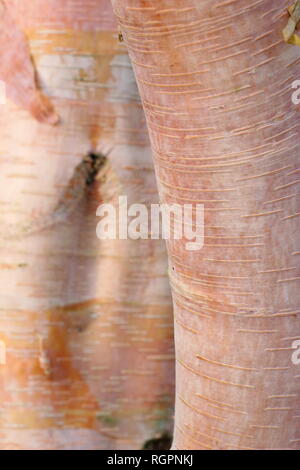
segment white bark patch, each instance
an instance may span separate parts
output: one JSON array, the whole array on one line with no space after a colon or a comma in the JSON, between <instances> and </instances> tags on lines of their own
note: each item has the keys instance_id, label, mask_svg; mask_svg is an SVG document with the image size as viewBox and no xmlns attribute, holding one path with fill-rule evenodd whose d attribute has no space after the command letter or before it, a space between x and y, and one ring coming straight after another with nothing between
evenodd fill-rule
<instances>
[{"instance_id":1,"label":"white bark patch","mask_svg":"<svg viewBox=\"0 0 300 470\"><path fill-rule=\"evenodd\" d=\"M42 56L37 63L37 69L41 87L46 94L53 97L68 99L72 99L89 100L97 97L97 89L106 87L106 84L101 84L97 77L96 68L96 61L94 57L90 56L62 54L48 54Z\"/></svg>"},{"instance_id":2,"label":"white bark patch","mask_svg":"<svg viewBox=\"0 0 300 470\"><path fill-rule=\"evenodd\" d=\"M113 87L110 91L109 96L106 101L121 102L128 103L128 100L140 102L140 98L135 78L131 64L128 55L120 54L114 57L110 64L112 72Z\"/></svg>"}]
</instances>

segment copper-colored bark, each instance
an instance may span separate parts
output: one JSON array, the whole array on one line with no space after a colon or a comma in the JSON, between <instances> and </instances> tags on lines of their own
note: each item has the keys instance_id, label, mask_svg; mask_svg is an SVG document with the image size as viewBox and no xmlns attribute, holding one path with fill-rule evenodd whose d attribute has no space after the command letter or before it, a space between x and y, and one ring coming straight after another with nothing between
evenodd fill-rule
<instances>
[{"instance_id":1,"label":"copper-colored bark","mask_svg":"<svg viewBox=\"0 0 300 470\"><path fill-rule=\"evenodd\" d=\"M299 77L299 50L283 42L282 30L287 21L289 2L257 1L179 0L113 0L114 9L133 63L147 118L161 196L163 202L197 202L205 204L205 247L199 252L186 252L184 240L169 243L171 267L170 278L173 290L176 323L177 393L174 449L299 449L300 382L299 367L292 363L292 340L300 338L299 323L300 302L299 239L299 122L297 108L291 101L291 83Z\"/></svg>"}]
</instances>

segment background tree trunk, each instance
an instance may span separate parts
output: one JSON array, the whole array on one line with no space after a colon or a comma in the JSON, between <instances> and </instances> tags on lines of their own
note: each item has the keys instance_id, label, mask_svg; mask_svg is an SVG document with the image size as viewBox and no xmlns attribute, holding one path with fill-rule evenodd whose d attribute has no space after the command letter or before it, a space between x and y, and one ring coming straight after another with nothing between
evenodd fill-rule
<instances>
[{"instance_id":1,"label":"background tree trunk","mask_svg":"<svg viewBox=\"0 0 300 470\"><path fill-rule=\"evenodd\" d=\"M102 202L115 202L119 195L128 195L128 202L155 203L157 192L143 112L126 50L119 42L109 0L60 0L4 1L1 50L0 78L6 82L9 101L0 108L1 139L0 212L1 225L0 244L1 255L0 278L0 339L7 345L7 365L0 367L0 448L5 449L139 449L143 442L171 428L173 392L173 346L171 308L164 245L156 241L101 241L96 238L96 208ZM95 180L95 168L83 161L91 152L101 166ZM5 39L10 39L10 47L5 48Z\"/></svg>"},{"instance_id":2,"label":"background tree trunk","mask_svg":"<svg viewBox=\"0 0 300 470\"><path fill-rule=\"evenodd\" d=\"M292 363L292 340L300 338L299 323L300 306L299 273L299 127L297 109L291 102L291 83L299 77L299 50L283 42L281 32L287 21L287 2L232 0L225 1L167 0L112 0L114 9L133 63L146 115L154 155L161 200L170 203L205 203L205 246L200 252L185 251L185 240L169 242L170 274L175 310L177 371L175 432L174 449L300 449L299 367Z\"/></svg>"}]
</instances>

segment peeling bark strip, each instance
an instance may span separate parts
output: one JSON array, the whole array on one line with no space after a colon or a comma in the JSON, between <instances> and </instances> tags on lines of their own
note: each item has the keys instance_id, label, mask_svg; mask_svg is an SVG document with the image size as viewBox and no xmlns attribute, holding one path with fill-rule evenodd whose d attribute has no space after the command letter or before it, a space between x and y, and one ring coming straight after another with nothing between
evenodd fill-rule
<instances>
[{"instance_id":1,"label":"peeling bark strip","mask_svg":"<svg viewBox=\"0 0 300 470\"><path fill-rule=\"evenodd\" d=\"M299 148L300 130L296 108L291 101L291 84L298 76L299 52L282 41L288 1L276 2L272 0L185 0L181 3L176 0L113 0L113 4L135 71L147 118L162 203L200 202L205 204L205 246L201 251L190 254L185 251L183 241L169 241L170 273L176 320L177 391L174 449L299 449L300 441L299 426L300 392L299 369L291 362L292 348L290 339L299 334L300 296L299 237L300 229L299 204Z\"/></svg>"},{"instance_id":2,"label":"peeling bark strip","mask_svg":"<svg viewBox=\"0 0 300 470\"><path fill-rule=\"evenodd\" d=\"M18 105L26 109L40 122L54 125L58 123L59 119L49 98L44 95L37 87L35 72L29 49L27 40L24 34L13 19L7 6L7 2L1 1L0 6L0 78L5 84L8 98Z\"/></svg>"},{"instance_id":3,"label":"peeling bark strip","mask_svg":"<svg viewBox=\"0 0 300 470\"><path fill-rule=\"evenodd\" d=\"M297 0L297 1L293 6L288 9L290 16L289 20L286 26L283 31L283 37L286 42L288 42L292 39L294 39L291 37L296 36L297 37L294 33L298 23L300 19L300 0Z\"/></svg>"}]
</instances>

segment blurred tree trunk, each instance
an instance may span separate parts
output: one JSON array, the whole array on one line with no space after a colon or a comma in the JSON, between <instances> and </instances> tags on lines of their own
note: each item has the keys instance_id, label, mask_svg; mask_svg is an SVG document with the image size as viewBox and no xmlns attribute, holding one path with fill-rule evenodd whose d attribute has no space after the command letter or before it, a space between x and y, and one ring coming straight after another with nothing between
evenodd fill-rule
<instances>
[{"instance_id":1,"label":"blurred tree trunk","mask_svg":"<svg viewBox=\"0 0 300 470\"><path fill-rule=\"evenodd\" d=\"M134 449L171 427L173 382L173 345L171 307L164 247L159 241L101 241L96 238L96 209L101 202L117 202L118 195L128 195L128 201L149 204L156 201L156 185L143 112L131 67L124 46L119 42L109 0L7 0L2 6L0 79L6 82L8 103L0 108L0 159L1 164L0 185L1 258L0 273L0 340L5 341L7 349L7 365L0 368L0 449Z\"/></svg>"}]
</instances>

